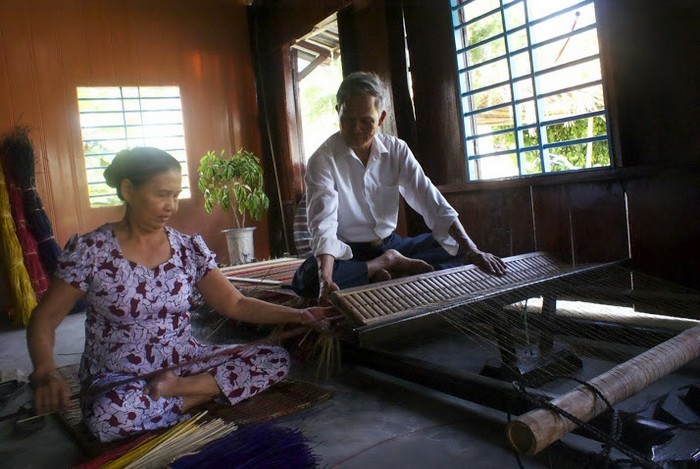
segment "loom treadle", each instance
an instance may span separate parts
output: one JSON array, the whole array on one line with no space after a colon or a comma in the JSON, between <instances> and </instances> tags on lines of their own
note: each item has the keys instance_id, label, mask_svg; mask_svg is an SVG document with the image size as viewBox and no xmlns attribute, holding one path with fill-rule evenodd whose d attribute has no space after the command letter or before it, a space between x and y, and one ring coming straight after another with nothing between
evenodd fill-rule
<instances>
[{"instance_id":1,"label":"loom treadle","mask_svg":"<svg viewBox=\"0 0 700 469\"><path fill-rule=\"evenodd\" d=\"M519 380L532 387L538 387L543 385L559 376L571 374L581 370L583 366L582 360L565 344L554 342L552 350L543 352L537 345L523 346L516 347L516 357L508 362L492 360L482 368L481 375L492 378L508 381Z\"/></svg>"}]
</instances>

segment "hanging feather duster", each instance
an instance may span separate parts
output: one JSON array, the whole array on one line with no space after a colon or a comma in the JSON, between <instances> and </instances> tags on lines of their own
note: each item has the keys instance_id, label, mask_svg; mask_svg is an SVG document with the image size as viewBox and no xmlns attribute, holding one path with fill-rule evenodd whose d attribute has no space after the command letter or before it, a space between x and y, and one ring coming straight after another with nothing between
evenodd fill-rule
<instances>
[{"instance_id":1,"label":"hanging feather duster","mask_svg":"<svg viewBox=\"0 0 700 469\"><path fill-rule=\"evenodd\" d=\"M37 306L37 299L27 269L24 264L22 254L22 249L16 233L14 222L11 215L10 202L3 169L0 164L0 261L5 267L10 289L10 317L14 323L27 327L33 309Z\"/></svg>"}]
</instances>

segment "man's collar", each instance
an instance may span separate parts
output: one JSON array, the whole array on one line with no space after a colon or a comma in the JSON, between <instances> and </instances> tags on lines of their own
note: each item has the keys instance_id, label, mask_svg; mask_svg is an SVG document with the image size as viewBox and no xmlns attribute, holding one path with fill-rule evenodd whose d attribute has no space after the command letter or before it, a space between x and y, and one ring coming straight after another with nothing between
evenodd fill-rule
<instances>
[{"instance_id":1,"label":"man's collar","mask_svg":"<svg viewBox=\"0 0 700 469\"><path fill-rule=\"evenodd\" d=\"M340 157L345 156L352 156L357 157L354 152L345 142L340 132L338 132L335 147L335 154ZM389 152L379 137L380 133L377 133L373 138L373 142L370 155L370 159L373 156L380 157L389 153Z\"/></svg>"}]
</instances>

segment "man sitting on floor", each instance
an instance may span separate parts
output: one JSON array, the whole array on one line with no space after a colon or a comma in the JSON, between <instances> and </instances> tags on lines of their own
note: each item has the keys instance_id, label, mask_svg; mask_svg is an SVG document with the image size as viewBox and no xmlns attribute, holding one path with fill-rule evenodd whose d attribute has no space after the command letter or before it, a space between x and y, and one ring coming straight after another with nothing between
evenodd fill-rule
<instances>
[{"instance_id":1,"label":"man sitting on floor","mask_svg":"<svg viewBox=\"0 0 700 469\"><path fill-rule=\"evenodd\" d=\"M306 297L319 297L322 304L327 304L332 291L380 281L473 263L491 274L501 275L505 273L505 265L501 259L489 253L480 251L464 230L456 212L427 177L405 142L379 132L385 117L383 84L375 74L357 72L345 77L336 94L340 131L327 139L309 159L305 178L309 229L312 237L311 244L313 254L297 269L292 286L297 293ZM432 232L413 237L403 238L396 234L400 194L420 214Z\"/></svg>"}]
</instances>

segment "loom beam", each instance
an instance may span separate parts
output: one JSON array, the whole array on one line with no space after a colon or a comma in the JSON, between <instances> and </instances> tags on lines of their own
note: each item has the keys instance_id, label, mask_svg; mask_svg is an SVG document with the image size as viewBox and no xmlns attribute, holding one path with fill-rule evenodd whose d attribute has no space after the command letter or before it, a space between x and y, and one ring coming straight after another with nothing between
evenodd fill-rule
<instances>
[{"instance_id":1,"label":"loom beam","mask_svg":"<svg viewBox=\"0 0 700 469\"><path fill-rule=\"evenodd\" d=\"M376 348L358 347L346 342L343 346L343 358L347 361L430 389L499 411L517 415L532 411L535 407L533 401L519 393L510 383L469 372L456 369ZM650 442L663 442L669 438L663 432L670 429L672 425L649 418L644 418L636 414L620 412L626 435L633 439L625 442L642 450ZM611 428L612 412L607 410L589 423L602 431L607 431ZM527 388L529 395L552 400L556 396L541 390ZM583 436L590 438L590 434L575 429L572 433L579 433Z\"/></svg>"},{"instance_id":2,"label":"loom beam","mask_svg":"<svg viewBox=\"0 0 700 469\"><path fill-rule=\"evenodd\" d=\"M700 356L700 326L686 330L673 338L617 366L587 383L596 388L612 405L616 404L642 390L654 382ZM520 453L534 455L577 427L574 423L555 412L547 409L536 409L511 422L507 428L507 434L511 445ZM607 405L586 386L582 385L552 401L552 404L583 421L588 421L607 409Z\"/></svg>"}]
</instances>

